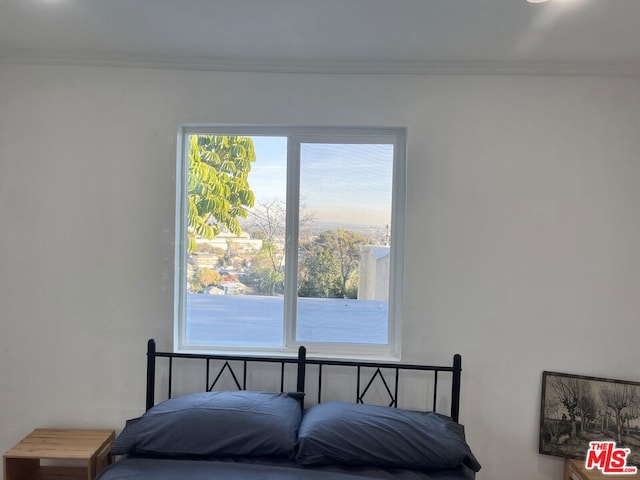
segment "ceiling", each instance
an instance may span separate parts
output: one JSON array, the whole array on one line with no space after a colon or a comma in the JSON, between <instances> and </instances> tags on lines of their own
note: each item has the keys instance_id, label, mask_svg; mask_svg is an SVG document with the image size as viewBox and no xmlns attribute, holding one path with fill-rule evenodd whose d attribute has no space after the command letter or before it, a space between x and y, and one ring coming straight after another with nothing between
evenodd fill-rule
<instances>
[{"instance_id":1,"label":"ceiling","mask_svg":"<svg viewBox=\"0 0 640 480\"><path fill-rule=\"evenodd\" d=\"M553 0L538 5L521 0L0 0L0 63L35 63L113 65L221 70L356 73L517 73L624 75L640 76L640 0Z\"/></svg>"}]
</instances>

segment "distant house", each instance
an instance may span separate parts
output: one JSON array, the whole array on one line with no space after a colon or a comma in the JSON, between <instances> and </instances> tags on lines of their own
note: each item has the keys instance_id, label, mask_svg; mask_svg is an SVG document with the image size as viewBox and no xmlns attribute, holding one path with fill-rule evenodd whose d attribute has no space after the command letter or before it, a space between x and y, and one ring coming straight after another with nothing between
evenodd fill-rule
<instances>
[{"instance_id":1,"label":"distant house","mask_svg":"<svg viewBox=\"0 0 640 480\"><path fill-rule=\"evenodd\" d=\"M224 295L238 295L246 293L248 287L242 283L237 281L230 280L224 281L219 284L224 290Z\"/></svg>"},{"instance_id":2,"label":"distant house","mask_svg":"<svg viewBox=\"0 0 640 480\"><path fill-rule=\"evenodd\" d=\"M225 251L227 251L230 246L236 247L239 251L246 252L257 252L261 250L262 246L262 240L258 239L251 239L248 233L244 232L238 236L230 232L222 231L212 239L196 238L196 245L204 245Z\"/></svg>"},{"instance_id":3,"label":"distant house","mask_svg":"<svg viewBox=\"0 0 640 480\"><path fill-rule=\"evenodd\" d=\"M204 252L194 252L191 256L190 261L196 268L200 269L205 268L210 268L212 269L216 268L219 262L219 257L216 253Z\"/></svg>"}]
</instances>

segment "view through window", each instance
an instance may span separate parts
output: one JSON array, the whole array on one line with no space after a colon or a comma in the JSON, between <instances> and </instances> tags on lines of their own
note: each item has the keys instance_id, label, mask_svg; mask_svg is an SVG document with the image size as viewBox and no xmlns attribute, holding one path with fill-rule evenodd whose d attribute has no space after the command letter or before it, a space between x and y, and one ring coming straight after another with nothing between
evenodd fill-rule
<instances>
[{"instance_id":1,"label":"view through window","mask_svg":"<svg viewBox=\"0 0 640 480\"><path fill-rule=\"evenodd\" d=\"M401 262L396 221L402 221L404 132L400 130L335 132L323 129L278 135L259 131L210 128L184 131L180 164L184 177L179 187L177 317L178 349L293 349L300 344L320 346L320 351L392 351L398 298L397 283Z\"/></svg>"}]
</instances>

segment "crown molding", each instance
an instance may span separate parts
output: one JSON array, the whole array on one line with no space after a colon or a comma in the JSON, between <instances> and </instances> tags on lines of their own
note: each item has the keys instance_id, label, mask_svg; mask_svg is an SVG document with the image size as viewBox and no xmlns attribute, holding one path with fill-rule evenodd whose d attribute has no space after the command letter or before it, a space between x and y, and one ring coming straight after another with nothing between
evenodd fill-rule
<instances>
[{"instance_id":1,"label":"crown molding","mask_svg":"<svg viewBox=\"0 0 640 480\"><path fill-rule=\"evenodd\" d=\"M80 66L118 67L236 72L322 74L408 74L431 75L555 75L640 77L640 63L610 62L470 61L349 61L287 60L235 59L185 56L149 55L75 54L53 54L46 55L0 52L0 65L57 65Z\"/></svg>"}]
</instances>

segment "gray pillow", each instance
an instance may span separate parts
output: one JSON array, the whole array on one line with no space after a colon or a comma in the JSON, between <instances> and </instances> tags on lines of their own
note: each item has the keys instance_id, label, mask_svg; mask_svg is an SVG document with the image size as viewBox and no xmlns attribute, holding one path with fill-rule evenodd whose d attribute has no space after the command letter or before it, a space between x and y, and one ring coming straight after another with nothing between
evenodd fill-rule
<instances>
[{"instance_id":1,"label":"gray pillow","mask_svg":"<svg viewBox=\"0 0 640 480\"><path fill-rule=\"evenodd\" d=\"M305 411L298 434L298 449L296 460L304 465L337 464L360 466L369 465L386 468L399 468L429 470L445 470L464 465L475 471L480 470L480 465L475 458L465 440L464 428L447 417L431 412L418 412L387 407L339 402L329 402L313 406Z\"/></svg>"},{"instance_id":2,"label":"gray pillow","mask_svg":"<svg viewBox=\"0 0 640 480\"><path fill-rule=\"evenodd\" d=\"M139 418L128 420L124 429L112 446L112 454L117 455L145 455L174 457L187 456L294 456L298 429L301 419L301 394L273 393L250 391L224 391L199 393L171 399L156 405Z\"/></svg>"}]
</instances>

